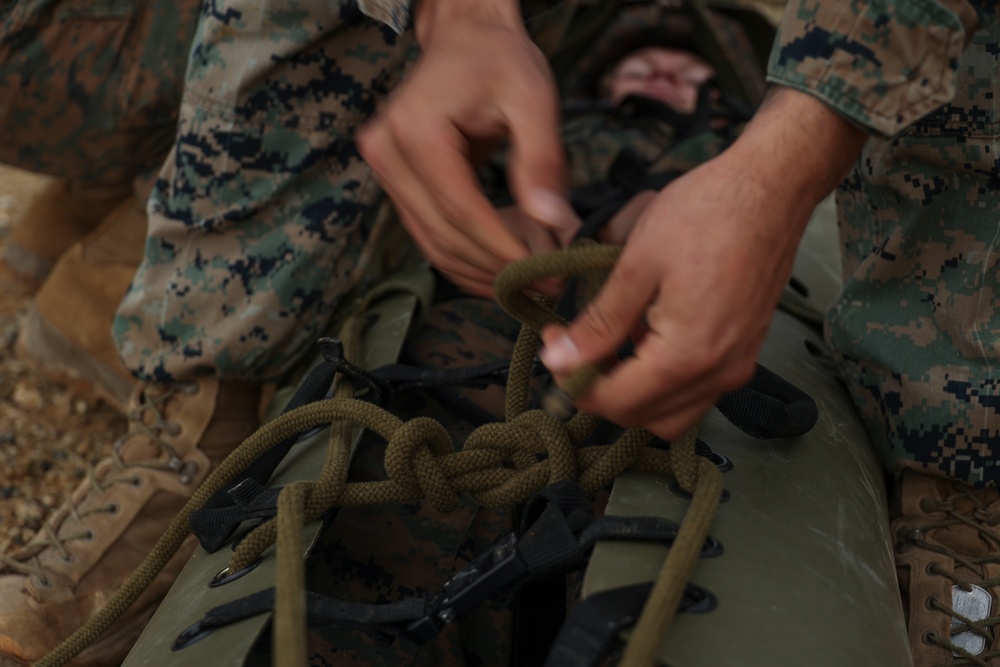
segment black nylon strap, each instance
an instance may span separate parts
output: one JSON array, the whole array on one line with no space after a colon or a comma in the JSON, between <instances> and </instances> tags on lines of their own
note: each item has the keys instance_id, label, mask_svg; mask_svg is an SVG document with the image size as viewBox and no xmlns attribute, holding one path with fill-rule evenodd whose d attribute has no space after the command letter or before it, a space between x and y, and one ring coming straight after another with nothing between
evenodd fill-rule
<instances>
[{"instance_id":1,"label":"black nylon strap","mask_svg":"<svg viewBox=\"0 0 1000 667\"><path fill-rule=\"evenodd\" d=\"M207 511L203 509L192 513L189 519L193 532L197 535L202 546L208 553L213 553L224 545L235 530L244 521L258 519L270 520L277 514L277 501L281 488L270 488L262 486L253 479L248 478L228 490L230 495L235 499L235 505L213 508Z\"/></svg>"},{"instance_id":2,"label":"black nylon strap","mask_svg":"<svg viewBox=\"0 0 1000 667\"><path fill-rule=\"evenodd\" d=\"M621 630L633 626L652 589L652 584L646 583L602 592L591 596L576 605L557 636L544 663L545 667L598 667L614 647L617 635Z\"/></svg>"},{"instance_id":3,"label":"black nylon strap","mask_svg":"<svg viewBox=\"0 0 1000 667\"><path fill-rule=\"evenodd\" d=\"M246 480L252 480L259 485L266 484L281 461L300 438L296 435L285 439L270 448L233 481L232 485L222 489L206 502L204 506L190 515L189 519L193 532L207 552L212 553L222 546L243 519L238 517L242 509L216 514L221 509L238 506L230 492ZM286 406L282 411L283 414L302 406L325 398L338 372L338 365L328 357L335 356L336 351L324 344L323 350L328 359L314 367L301 382Z\"/></svg>"},{"instance_id":4,"label":"black nylon strap","mask_svg":"<svg viewBox=\"0 0 1000 667\"><path fill-rule=\"evenodd\" d=\"M633 517L620 517L621 526L615 527L617 517L604 517L590 533L585 532L594 522L586 497L576 482L565 480L551 485L537 494L525 507L526 524L520 539L511 533L447 580L440 592L392 604L364 604L341 601L313 593L308 594L308 619L311 624L333 624L361 629L378 637L405 636L414 642L425 642L435 637L442 627L490 599L506 599L510 592L526 583L551 581L586 565L588 550L602 537L637 539L642 533L647 539L670 542L676 535L676 525L669 521L652 519L644 523ZM179 636L175 647L182 648L207 635L214 629L273 608L273 589L268 589L214 608ZM252 490L234 494L244 504L252 504L261 494L254 495Z\"/></svg>"},{"instance_id":5,"label":"black nylon strap","mask_svg":"<svg viewBox=\"0 0 1000 667\"><path fill-rule=\"evenodd\" d=\"M307 622L310 626L335 625L341 627L349 627L396 637L403 634L408 624L426 615L428 598L413 598L392 603L378 604L357 603L333 599L316 593L306 592ZM274 607L275 589L269 588L216 607L208 611L203 618L183 631L175 641L174 650L186 647L208 635L211 631L259 614L271 611Z\"/></svg>"},{"instance_id":6,"label":"black nylon strap","mask_svg":"<svg viewBox=\"0 0 1000 667\"><path fill-rule=\"evenodd\" d=\"M745 433L758 438L796 437L807 432L815 425L818 418L818 407L810 396L784 379L758 364L754 376L745 387L725 394L716 405L726 418Z\"/></svg>"},{"instance_id":7,"label":"black nylon strap","mask_svg":"<svg viewBox=\"0 0 1000 667\"><path fill-rule=\"evenodd\" d=\"M397 391L443 386L441 385L484 388L491 384L505 384L509 368L509 360L496 360L496 361L467 366L442 369L404 364L393 364L381 367L371 372L372 376L388 384Z\"/></svg>"},{"instance_id":8,"label":"black nylon strap","mask_svg":"<svg viewBox=\"0 0 1000 667\"><path fill-rule=\"evenodd\" d=\"M564 624L549 653L544 667L596 667L601 664L615 646L618 633L635 624L653 587L653 583L642 583L596 593L577 604ZM709 611L717 605L714 596L705 589L694 584L687 584L677 612L697 613Z\"/></svg>"}]
</instances>

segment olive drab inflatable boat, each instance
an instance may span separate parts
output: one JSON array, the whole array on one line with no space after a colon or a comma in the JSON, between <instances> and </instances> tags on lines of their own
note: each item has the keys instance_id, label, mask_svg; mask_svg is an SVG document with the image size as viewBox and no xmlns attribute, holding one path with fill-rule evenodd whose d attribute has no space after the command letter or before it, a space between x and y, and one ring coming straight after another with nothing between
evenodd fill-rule
<instances>
[{"instance_id":1,"label":"olive drab inflatable boat","mask_svg":"<svg viewBox=\"0 0 1000 667\"><path fill-rule=\"evenodd\" d=\"M745 434L714 412L705 418L698 435L714 452L726 490L710 532L711 549L706 547L690 581L704 598L687 602L661 643L660 658L669 667L746 667L779 665L908 667L910 659L892 559L882 468L845 393L834 374L815 325L778 310L762 353L761 364L809 393L818 406L819 420L810 433L794 438L761 441ZM199 635L195 623L211 608L274 584L275 560L270 552L244 576L218 587L208 585L225 569L232 550L225 548L209 555L199 548L124 663L125 667L203 665L239 667L261 663L254 647L272 618L269 612ZM836 292L839 275L832 205L828 201L816 211L800 250L789 297L796 313L820 312ZM610 591L656 578L668 549L655 543L605 541L597 544L586 570L580 606ZM690 503L669 477L629 471L615 480L606 514L622 516L662 516L680 523ZM392 295L378 304L386 322L377 341L367 341L361 362L372 368L388 362L398 353L420 290ZM272 480L273 487L316 475L325 454L326 430L311 434L284 459ZM322 527L316 522L306 527L306 543L311 545ZM188 642L177 642L185 630Z\"/></svg>"}]
</instances>

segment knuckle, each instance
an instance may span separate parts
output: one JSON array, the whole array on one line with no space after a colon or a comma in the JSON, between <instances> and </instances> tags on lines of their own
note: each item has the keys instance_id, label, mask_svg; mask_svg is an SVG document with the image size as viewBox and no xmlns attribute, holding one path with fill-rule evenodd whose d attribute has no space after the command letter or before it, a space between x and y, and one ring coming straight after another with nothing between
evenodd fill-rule
<instances>
[{"instance_id":1,"label":"knuckle","mask_svg":"<svg viewBox=\"0 0 1000 667\"><path fill-rule=\"evenodd\" d=\"M592 302L585 310L579 324L582 329L586 334L600 338L607 338L615 335L619 328L619 323L612 313L609 313L607 309L598 302Z\"/></svg>"},{"instance_id":2,"label":"knuckle","mask_svg":"<svg viewBox=\"0 0 1000 667\"><path fill-rule=\"evenodd\" d=\"M694 344L686 353L683 363L683 376L689 379L705 377L715 373L722 363L723 355L714 345L706 341Z\"/></svg>"}]
</instances>

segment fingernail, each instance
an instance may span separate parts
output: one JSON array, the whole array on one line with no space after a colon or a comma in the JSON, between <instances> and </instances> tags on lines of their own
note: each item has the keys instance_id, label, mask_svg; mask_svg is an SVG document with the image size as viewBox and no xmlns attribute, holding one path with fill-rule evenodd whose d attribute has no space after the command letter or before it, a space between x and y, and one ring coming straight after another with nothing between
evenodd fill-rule
<instances>
[{"instance_id":1,"label":"fingernail","mask_svg":"<svg viewBox=\"0 0 1000 667\"><path fill-rule=\"evenodd\" d=\"M540 358L547 368L555 372L562 372L571 370L581 363L578 349L572 339L563 332L554 337L540 352Z\"/></svg>"},{"instance_id":2,"label":"fingernail","mask_svg":"<svg viewBox=\"0 0 1000 667\"><path fill-rule=\"evenodd\" d=\"M561 196L550 190L542 188L538 188L531 191L525 204L528 214L547 226L561 230L575 230L580 224L578 216Z\"/></svg>"}]
</instances>

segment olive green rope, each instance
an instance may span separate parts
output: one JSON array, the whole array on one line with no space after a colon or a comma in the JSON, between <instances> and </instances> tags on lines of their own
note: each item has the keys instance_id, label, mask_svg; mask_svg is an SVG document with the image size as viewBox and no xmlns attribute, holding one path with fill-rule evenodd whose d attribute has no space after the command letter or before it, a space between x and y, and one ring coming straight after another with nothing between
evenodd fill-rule
<instances>
[{"instance_id":1,"label":"olive green rope","mask_svg":"<svg viewBox=\"0 0 1000 667\"><path fill-rule=\"evenodd\" d=\"M425 500L438 511L453 510L464 493L488 508L519 506L544 486L563 479L577 479L585 492L592 493L604 488L627 469L677 475L683 488L693 490L696 499L666 562L681 580L671 585L682 589L693 569L714 510L706 511L708 495L718 502L709 469L718 473L714 466L695 456L693 431L667 452L646 448L653 436L639 427L628 429L616 442L600 447L579 447L599 422L595 416L579 412L565 423L541 410L527 410L530 367L540 343L539 328L560 319L551 311L551 302L525 294L528 286L546 277L609 270L618 255L617 248L590 246L524 260L505 269L498 278L498 300L525 323L514 349L508 387L506 422L481 426L470 434L461 451L454 451L448 431L438 422L421 416L405 422L374 404L348 397L354 389L339 385L336 397L297 408L266 424L234 450L202 484L137 571L97 615L42 660L39 665L64 665L104 632L141 593L179 547L189 531L187 518L274 444L316 426L333 424L325 465L317 481L295 482L281 491L277 518L258 527L243 539L229 561L230 573L251 565L266 548L278 541L275 636L281 649L275 656L278 666L304 664L305 639L304 606L305 590L302 527L330 508ZM346 482L350 459L349 432L356 426L371 430L386 440L385 468L387 480L374 482ZM360 334L361 316L345 324L344 335L353 341ZM676 609L676 601L656 604L654 621L640 621L660 627L663 623L663 605Z\"/></svg>"},{"instance_id":2,"label":"olive green rope","mask_svg":"<svg viewBox=\"0 0 1000 667\"><path fill-rule=\"evenodd\" d=\"M644 667L657 663L657 656L664 637L674 618L686 585L691 578L698 562L700 553L715 515L723 488L721 474L717 467L704 458L699 458L697 466L697 482L691 504L627 645L621 663L621 667Z\"/></svg>"},{"instance_id":3,"label":"olive green rope","mask_svg":"<svg viewBox=\"0 0 1000 667\"><path fill-rule=\"evenodd\" d=\"M276 443L319 425L329 422L324 415L311 414L301 411L292 411L264 425L246 440L216 468L195 492L178 515L171 523L146 559L101 610L94 615L88 622L35 664L41 667L64 665L99 638L125 611L147 587L175 553L190 532L188 520L191 513L202 506L214 495Z\"/></svg>"}]
</instances>

